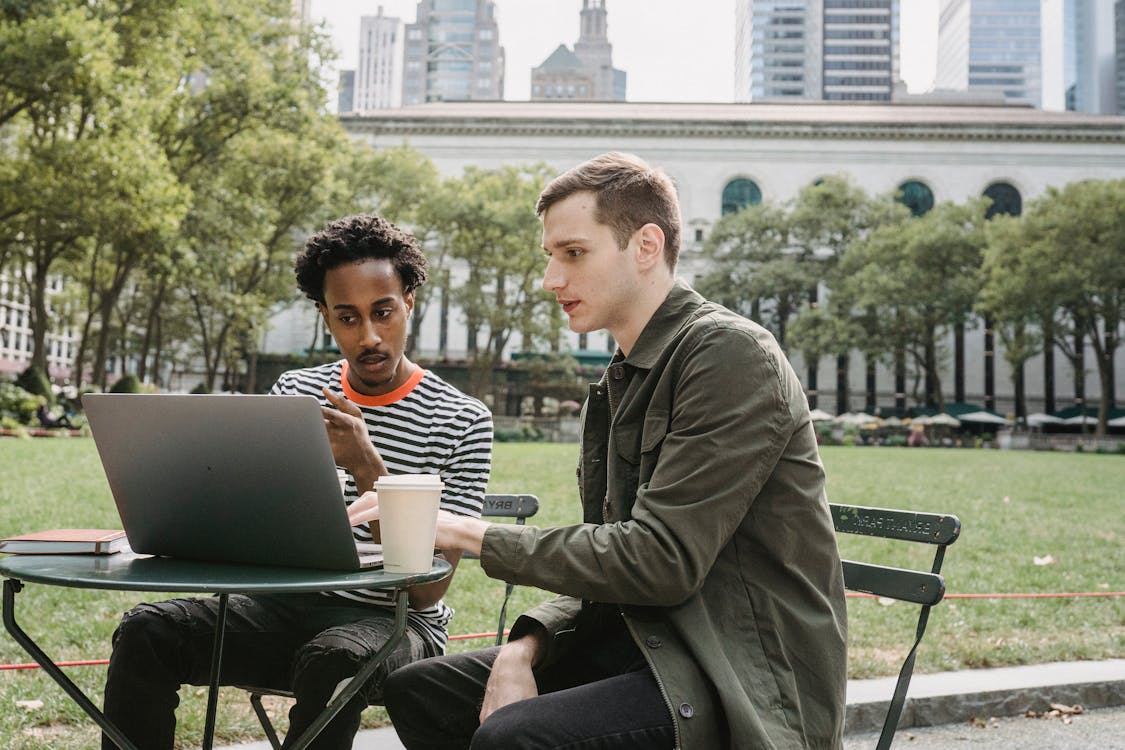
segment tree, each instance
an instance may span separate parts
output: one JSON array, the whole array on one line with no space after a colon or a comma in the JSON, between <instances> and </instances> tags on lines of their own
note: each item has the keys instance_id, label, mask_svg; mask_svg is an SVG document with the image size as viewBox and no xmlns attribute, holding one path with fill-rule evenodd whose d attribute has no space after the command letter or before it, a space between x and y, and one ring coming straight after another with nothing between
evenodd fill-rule
<instances>
[{"instance_id":1,"label":"tree","mask_svg":"<svg viewBox=\"0 0 1125 750\"><path fill-rule=\"evenodd\" d=\"M703 252L708 259L708 272L697 281L698 290L710 299L761 323L772 331L784 349L786 345L788 323L818 279L817 268L810 264L806 255L793 251L788 218L785 209L768 204L758 204L726 215L717 222L704 245Z\"/></svg>"},{"instance_id":2,"label":"tree","mask_svg":"<svg viewBox=\"0 0 1125 750\"><path fill-rule=\"evenodd\" d=\"M539 287L545 262L541 249L541 225L533 209L538 195L553 173L544 165L508 166L493 170L468 167L461 178L447 181L442 192L440 215L435 218L450 258L460 260L467 267L468 278L454 288L453 295L464 312L471 338L469 342L474 392L483 394L489 387L492 368L499 360L514 332L523 332L526 344L536 337L553 338L556 330L549 330L559 317L543 313L553 304ZM484 333L483 348L478 337Z\"/></svg>"},{"instance_id":3,"label":"tree","mask_svg":"<svg viewBox=\"0 0 1125 750\"><path fill-rule=\"evenodd\" d=\"M1045 328L1054 342L1073 363L1081 362L1084 341L1088 341L1094 353L1101 389L1096 433L1105 435L1109 410L1114 402L1113 362L1120 340L1125 312L1125 216L1120 207L1125 204L1125 180L1072 183L1061 189L1053 188L1031 203L1021 220L1020 252L1014 253L1004 246L1001 229L996 232L998 249L990 253L991 271L985 296L986 304L1006 311L1019 309L1019 298L1037 301L1037 312L1053 316ZM1085 377L1080 371L1075 378Z\"/></svg>"},{"instance_id":4,"label":"tree","mask_svg":"<svg viewBox=\"0 0 1125 750\"><path fill-rule=\"evenodd\" d=\"M1024 221L1019 217L1001 215L991 218L986 227L986 243L982 267L982 287L977 309L992 318L994 328L1004 345L1004 357L1011 367L1016 406L1015 410L1017 422L1024 423L1027 417L1024 370L1027 361L1043 351L1044 339L1042 331L1044 321L1049 321L1053 314L1049 301L1038 295L1029 295L1018 272L1028 240Z\"/></svg>"},{"instance_id":5,"label":"tree","mask_svg":"<svg viewBox=\"0 0 1125 750\"><path fill-rule=\"evenodd\" d=\"M821 355L830 354L836 357L837 412L850 411L847 401L849 358L852 345L861 340L857 324L866 318L854 320L849 301L829 294L829 303L834 310L826 314L822 309L818 286L822 280L831 290L836 268L852 243L863 237L876 226L901 219L906 210L891 199L873 200L845 176L834 174L803 188L793 203L789 218L792 241L805 262L814 266L815 281L807 290L808 304L800 315L806 318L797 328L800 339L794 342L802 352L808 365L808 388L817 391L817 364ZM868 368L873 371L874 359L868 358ZM815 404L815 395L809 400Z\"/></svg>"},{"instance_id":6,"label":"tree","mask_svg":"<svg viewBox=\"0 0 1125 750\"><path fill-rule=\"evenodd\" d=\"M855 309L872 311L876 326L875 337L879 349L888 355L900 350L909 354L926 385L921 400L928 407L941 410L944 406L939 369L940 361L939 334L966 320L972 309L979 287L979 270L984 242L984 203L976 201L962 206L944 202L922 217L904 219L898 223L879 226L863 238L853 243L840 264L840 275L836 286L847 299L854 301Z\"/></svg>"}]
</instances>

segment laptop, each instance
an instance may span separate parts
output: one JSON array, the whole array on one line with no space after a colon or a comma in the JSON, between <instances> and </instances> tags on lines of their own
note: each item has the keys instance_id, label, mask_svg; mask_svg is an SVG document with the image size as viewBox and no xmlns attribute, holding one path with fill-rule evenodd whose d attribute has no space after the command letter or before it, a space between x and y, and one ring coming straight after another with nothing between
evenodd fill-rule
<instances>
[{"instance_id":1,"label":"laptop","mask_svg":"<svg viewBox=\"0 0 1125 750\"><path fill-rule=\"evenodd\" d=\"M352 571L382 564L379 545L358 543L352 535L337 471L318 401L313 396L91 393L83 395L82 402L120 518L133 552L199 560Z\"/></svg>"}]
</instances>

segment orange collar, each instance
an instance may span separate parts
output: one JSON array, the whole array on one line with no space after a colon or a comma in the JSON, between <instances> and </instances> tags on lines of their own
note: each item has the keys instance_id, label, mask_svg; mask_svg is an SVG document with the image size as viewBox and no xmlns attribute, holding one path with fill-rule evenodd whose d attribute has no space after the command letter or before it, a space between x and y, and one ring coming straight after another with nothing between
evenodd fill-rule
<instances>
[{"instance_id":1,"label":"orange collar","mask_svg":"<svg viewBox=\"0 0 1125 750\"><path fill-rule=\"evenodd\" d=\"M342 364L341 379L341 385L344 393L349 400L361 406L384 406L397 402L409 394L424 377L425 371L422 367L415 365L414 370L405 383L388 393L372 396L359 393L350 385L347 378L348 370L348 363L345 359Z\"/></svg>"}]
</instances>

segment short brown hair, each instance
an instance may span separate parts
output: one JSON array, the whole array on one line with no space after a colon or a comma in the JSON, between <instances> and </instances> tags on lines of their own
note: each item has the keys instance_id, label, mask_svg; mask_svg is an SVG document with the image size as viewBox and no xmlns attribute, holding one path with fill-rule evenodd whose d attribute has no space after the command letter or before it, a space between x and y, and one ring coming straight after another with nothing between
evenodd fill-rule
<instances>
[{"instance_id":1,"label":"short brown hair","mask_svg":"<svg viewBox=\"0 0 1125 750\"><path fill-rule=\"evenodd\" d=\"M665 237L665 261L671 269L675 270L680 248L681 221L678 197L674 183L662 170L653 168L634 154L610 152L591 159L556 177L544 189L537 200L536 211L540 218L551 206L577 192L590 191L596 194L595 220L611 228L620 248L624 249L637 229L650 222L661 228Z\"/></svg>"}]
</instances>

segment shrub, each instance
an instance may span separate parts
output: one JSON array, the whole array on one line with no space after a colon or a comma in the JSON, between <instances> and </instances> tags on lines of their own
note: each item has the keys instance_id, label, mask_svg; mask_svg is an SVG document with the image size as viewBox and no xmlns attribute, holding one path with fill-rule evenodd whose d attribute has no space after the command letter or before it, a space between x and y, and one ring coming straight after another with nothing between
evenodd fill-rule
<instances>
[{"instance_id":1,"label":"shrub","mask_svg":"<svg viewBox=\"0 0 1125 750\"><path fill-rule=\"evenodd\" d=\"M44 396L30 392L14 383L6 382L0 382L0 414L15 420L20 424L31 424L36 418L36 412L39 406L46 401Z\"/></svg>"},{"instance_id":2,"label":"shrub","mask_svg":"<svg viewBox=\"0 0 1125 750\"><path fill-rule=\"evenodd\" d=\"M210 394L211 392L209 388L205 384L201 382L192 388L190 392L192 394Z\"/></svg>"},{"instance_id":3,"label":"shrub","mask_svg":"<svg viewBox=\"0 0 1125 750\"><path fill-rule=\"evenodd\" d=\"M41 396L46 399L46 403L53 404L55 399L49 377L38 367L31 365L24 370L15 380L15 384L27 392Z\"/></svg>"},{"instance_id":4,"label":"shrub","mask_svg":"<svg viewBox=\"0 0 1125 750\"><path fill-rule=\"evenodd\" d=\"M112 393L142 393L142 385L136 375L132 374L126 374L115 382L108 390Z\"/></svg>"}]
</instances>

